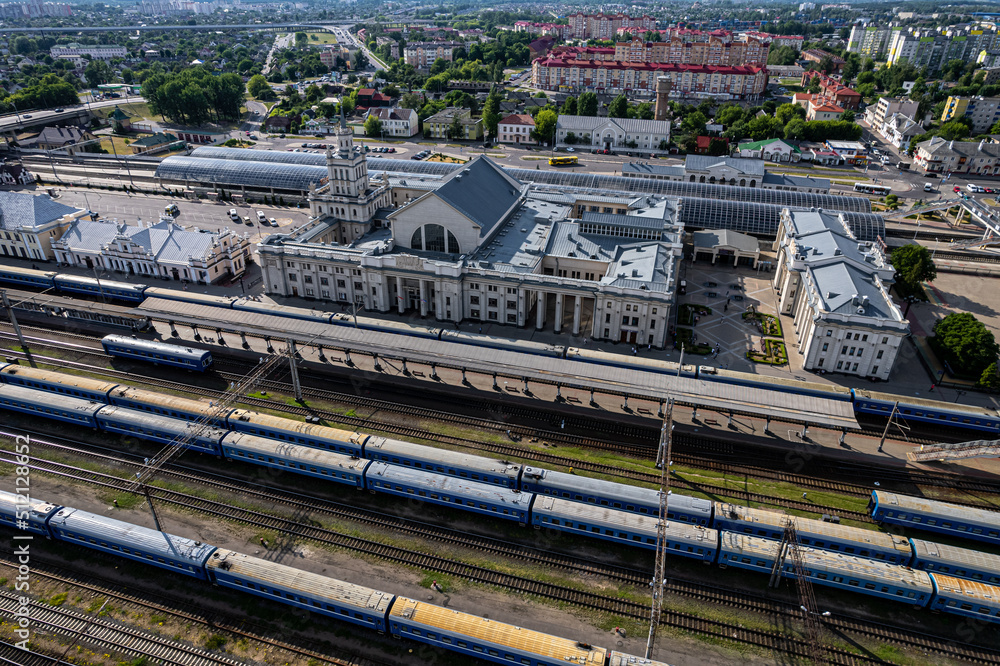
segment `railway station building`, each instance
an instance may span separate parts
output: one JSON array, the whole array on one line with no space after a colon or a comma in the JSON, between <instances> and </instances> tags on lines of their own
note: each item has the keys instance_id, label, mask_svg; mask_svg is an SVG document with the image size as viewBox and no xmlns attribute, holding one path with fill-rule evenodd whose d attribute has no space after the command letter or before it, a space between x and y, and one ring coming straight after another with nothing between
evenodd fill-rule
<instances>
[{"instance_id":1,"label":"railway station building","mask_svg":"<svg viewBox=\"0 0 1000 666\"><path fill-rule=\"evenodd\" d=\"M324 225L316 220L295 236L272 236L260 245L260 261L267 290L274 294L359 304L368 310L406 314L453 323L465 320L568 332L600 339L663 347L674 302L674 284L682 249L678 199L665 197L581 197L539 192L509 175L486 156L480 156L431 185L400 179L393 191L395 208L374 221L365 235L345 245L314 242Z\"/></svg>"},{"instance_id":2,"label":"railway station building","mask_svg":"<svg viewBox=\"0 0 1000 666\"><path fill-rule=\"evenodd\" d=\"M776 242L777 258L773 284L778 293L778 313L792 319L793 330L787 344L796 344L804 359L803 367L808 370L842 373L887 380L903 340L909 333L909 325L889 296L889 289L894 279L894 269L876 242L860 242L850 229L844 215L821 210L801 211L784 209Z\"/></svg>"},{"instance_id":3,"label":"railway station building","mask_svg":"<svg viewBox=\"0 0 1000 666\"><path fill-rule=\"evenodd\" d=\"M65 205L54 200L46 194L33 194L17 192L0 192L0 256L44 261L53 258L52 243L60 238L75 220L85 214L85 210Z\"/></svg>"}]
</instances>

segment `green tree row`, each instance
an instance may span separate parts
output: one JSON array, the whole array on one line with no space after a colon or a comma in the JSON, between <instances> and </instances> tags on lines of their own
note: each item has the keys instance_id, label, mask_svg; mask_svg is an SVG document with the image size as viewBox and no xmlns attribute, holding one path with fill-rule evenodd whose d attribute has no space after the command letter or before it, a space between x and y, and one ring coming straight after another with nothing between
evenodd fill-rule
<instances>
[{"instance_id":1,"label":"green tree row","mask_svg":"<svg viewBox=\"0 0 1000 666\"><path fill-rule=\"evenodd\" d=\"M239 76L231 73L215 76L203 67L191 67L176 73L157 73L150 76L143 82L142 93L152 112L179 123L198 125L211 120L238 120L244 99L244 84Z\"/></svg>"}]
</instances>

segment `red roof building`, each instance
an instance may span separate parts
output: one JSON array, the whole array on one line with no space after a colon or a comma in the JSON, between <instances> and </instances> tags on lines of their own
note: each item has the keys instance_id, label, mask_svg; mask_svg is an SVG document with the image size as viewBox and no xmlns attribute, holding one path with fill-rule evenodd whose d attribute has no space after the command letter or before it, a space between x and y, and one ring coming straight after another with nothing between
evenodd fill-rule
<instances>
[{"instance_id":1,"label":"red roof building","mask_svg":"<svg viewBox=\"0 0 1000 666\"><path fill-rule=\"evenodd\" d=\"M498 141L502 143L523 144L536 144L537 142L530 134L535 128L535 122L532 116L528 114L511 114L499 121L498 126Z\"/></svg>"},{"instance_id":2,"label":"red roof building","mask_svg":"<svg viewBox=\"0 0 1000 666\"><path fill-rule=\"evenodd\" d=\"M808 89L813 79L818 78L821 94L831 99L838 105L845 109L858 110L862 98L861 94L845 86L838 81L818 71L806 71L801 76L801 87Z\"/></svg>"}]
</instances>

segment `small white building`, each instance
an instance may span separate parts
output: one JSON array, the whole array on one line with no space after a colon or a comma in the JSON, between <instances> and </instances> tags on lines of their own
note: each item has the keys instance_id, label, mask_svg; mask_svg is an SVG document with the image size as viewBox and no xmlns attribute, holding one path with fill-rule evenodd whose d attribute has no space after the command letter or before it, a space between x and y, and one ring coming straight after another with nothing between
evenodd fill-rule
<instances>
[{"instance_id":1,"label":"small white building","mask_svg":"<svg viewBox=\"0 0 1000 666\"><path fill-rule=\"evenodd\" d=\"M575 135L577 144L592 147L611 150L624 150L633 149L654 152L664 151L670 139L670 121L664 121L565 115L560 115L557 121L555 141L557 146L572 145L566 142L566 137L571 134Z\"/></svg>"},{"instance_id":2,"label":"small white building","mask_svg":"<svg viewBox=\"0 0 1000 666\"><path fill-rule=\"evenodd\" d=\"M785 344L795 344L804 359L804 369L888 380L902 340L909 334L909 325L887 293L894 279L894 269L878 246L870 242L859 242L852 233L844 216L821 211L795 211L783 209L777 239L777 265L773 284L778 292L778 312L793 319L794 327L783 327L792 334Z\"/></svg>"},{"instance_id":3,"label":"small white building","mask_svg":"<svg viewBox=\"0 0 1000 666\"><path fill-rule=\"evenodd\" d=\"M741 143L735 148L740 158L754 158L777 162L797 162L801 160L801 153L798 148L777 138L760 141Z\"/></svg>"},{"instance_id":4,"label":"small white building","mask_svg":"<svg viewBox=\"0 0 1000 666\"><path fill-rule=\"evenodd\" d=\"M141 224L134 226L108 221L77 220L53 246L56 260L62 264L90 269L96 268L137 275L210 284L226 279L238 278L244 273L251 253L249 235L245 233L241 235L229 229L218 232L187 231L168 218L146 227Z\"/></svg>"},{"instance_id":5,"label":"small white building","mask_svg":"<svg viewBox=\"0 0 1000 666\"><path fill-rule=\"evenodd\" d=\"M419 130L419 122L417 112L412 109L398 107L394 108L370 108L365 115L365 120L372 116L379 118L385 136L402 137L411 137L417 134Z\"/></svg>"},{"instance_id":6,"label":"small white building","mask_svg":"<svg viewBox=\"0 0 1000 666\"><path fill-rule=\"evenodd\" d=\"M535 126L534 120L530 114L511 114L498 122L498 140L500 143L521 144L537 144L537 142L532 136Z\"/></svg>"},{"instance_id":7,"label":"small white building","mask_svg":"<svg viewBox=\"0 0 1000 666\"><path fill-rule=\"evenodd\" d=\"M911 140L915 137L921 135L925 131L921 125L913 119L901 113L896 113L891 116L883 125L880 133L885 139L899 150L904 151L908 151Z\"/></svg>"}]
</instances>

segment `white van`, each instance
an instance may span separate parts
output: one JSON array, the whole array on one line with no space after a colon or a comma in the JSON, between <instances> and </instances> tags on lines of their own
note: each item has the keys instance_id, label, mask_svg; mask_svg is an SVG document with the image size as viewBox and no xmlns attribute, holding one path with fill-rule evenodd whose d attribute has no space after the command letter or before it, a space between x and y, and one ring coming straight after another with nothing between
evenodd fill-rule
<instances>
[{"instance_id":1,"label":"white van","mask_svg":"<svg viewBox=\"0 0 1000 666\"><path fill-rule=\"evenodd\" d=\"M256 213L258 221L258 222L262 223L266 225L267 223L267 216L261 211L259 209Z\"/></svg>"}]
</instances>

